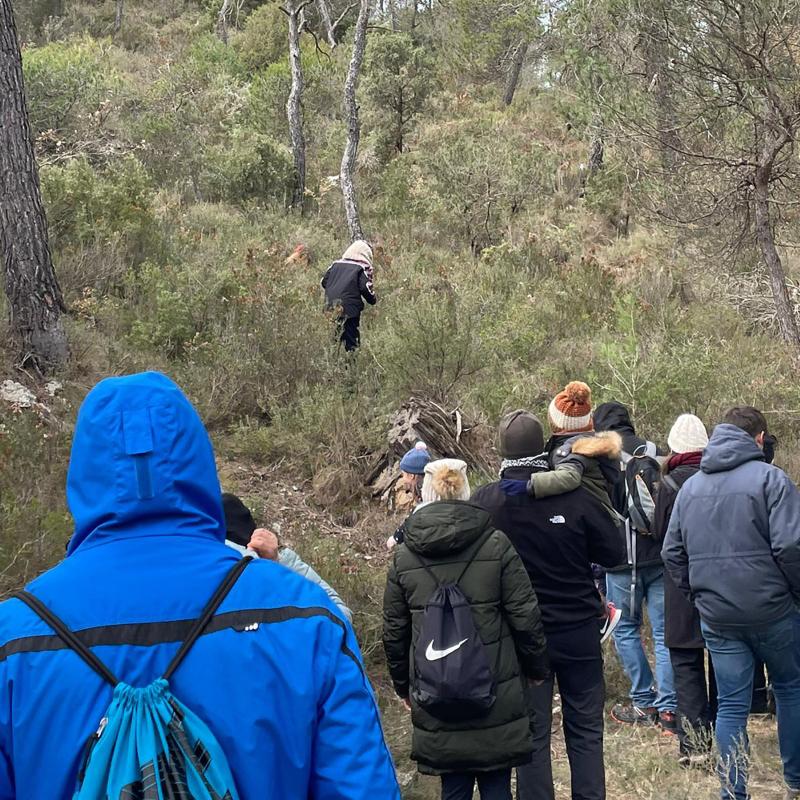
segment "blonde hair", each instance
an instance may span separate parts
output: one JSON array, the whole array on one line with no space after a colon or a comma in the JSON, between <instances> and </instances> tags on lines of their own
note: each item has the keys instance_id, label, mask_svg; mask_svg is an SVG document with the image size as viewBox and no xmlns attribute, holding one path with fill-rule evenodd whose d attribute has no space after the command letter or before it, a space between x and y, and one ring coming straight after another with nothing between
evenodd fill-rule
<instances>
[{"instance_id":1,"label":"blonde hair","mask_svg":"<svg viewBox=\"0 0 800 800\"><path fill-rule=\"evenodd\" d=\"M442 459L428 463L425 468L425 473L422 488L422 501L431 502L443 500L468 500L471 494L471 490L467 476L467 464L459 459Z\"/></svg>"}]
</instances>

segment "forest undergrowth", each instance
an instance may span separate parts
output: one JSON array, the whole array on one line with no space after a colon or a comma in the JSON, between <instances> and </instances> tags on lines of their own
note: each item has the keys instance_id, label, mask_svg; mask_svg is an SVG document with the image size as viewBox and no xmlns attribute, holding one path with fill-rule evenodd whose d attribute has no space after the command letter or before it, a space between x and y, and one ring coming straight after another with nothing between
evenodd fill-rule
<instances>
[{"instance_id":1,"label":"forest undergrowth","mask_svg":"<svg viewBox=\"0 0 800 800\"><path fill-rule=\"evenodd\" d=\"M34 392L42 405L26 409L0 402L0 593L7 594L62 558L71 527L64 488L72 429L79 404L97 379L147 369L163 370L182 386L207 425L216 449L223 488L237 492L337 588L354 611L357 630L408 800L436 797L436 782L418 777L408 757L410 720L390 689L380 644L381 604L387 558L383 542L399 521L364 486L374 455L385 448L390 415L412 396L433 400L481 426L488 449L502 413L523 406L544 416L550 397L571 379L589 382L596 404L613 398L629 406L642 434L661 443L678 413L696 412L710 427L732 403L761 407L779 440L777 463L800 479L800 390L795 353L780 339L764 269L752 244L732 250L727 226L681 226L652 211L652 195L677 190L659 183L642 166L659 160L652 146L633 149L620 135L607 131L602 169L587 177L596 114L582 96L567 50L529 58L510 106L497 86L508 44L523 23L504 20L490 0L458 0L419 16L402 3L397 31L382 17L371 30L360 97L364 126L356 180L366 234L375 246L378 305L363 315L363 347L354 359L343 356L322 306L319 277L349 243L337 183L344 137L341 91L349 55L352 20L345 20L336 50L302 35L308 171L304 214L286 209L294 178L285 110L290 84L284 16L273 3L244 2L225 43L214 32L220 3L209 0L127 0L125 24L112 36L115 3L80 0L35 0L17 7L28 101L56 270L65 298L71 358L53 398L33 371L20 369L0 298L0 381L16 380ZM617 800L699 800L716 796L716 777L678 768L676 744L653 730L631 731L607 723L608 796ZM754 796L762 800L781 797L774 720L753 722ZM625 698L625 680L612 649L606 652L609 704ZM564 743L555 738L554 757L558 800L570 796ZM791 288L800 281L796 250L780 249ZM410 93L397 116L397 87Z\"/></svg>"}]
</instances>

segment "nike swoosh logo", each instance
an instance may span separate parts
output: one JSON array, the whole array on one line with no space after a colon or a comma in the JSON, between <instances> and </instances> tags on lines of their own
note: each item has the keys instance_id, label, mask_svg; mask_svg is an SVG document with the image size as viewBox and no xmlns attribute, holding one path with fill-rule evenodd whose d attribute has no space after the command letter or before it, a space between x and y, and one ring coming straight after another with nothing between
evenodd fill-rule
<instances>
[{"instance_id":1,"label":"nike swoosh logo","mask_svg":"<svg viewBox=\"0 0 800 800\"><path fill-rule=\"evenodd\" d=\"M458 643L450 647L443 650L438 650L434 648L434 640L431 640L427 648L425 655L427 660L433 661L442 659L459 649L462 645L468 641L467 637Z\"/></svg>"}]
</instances>

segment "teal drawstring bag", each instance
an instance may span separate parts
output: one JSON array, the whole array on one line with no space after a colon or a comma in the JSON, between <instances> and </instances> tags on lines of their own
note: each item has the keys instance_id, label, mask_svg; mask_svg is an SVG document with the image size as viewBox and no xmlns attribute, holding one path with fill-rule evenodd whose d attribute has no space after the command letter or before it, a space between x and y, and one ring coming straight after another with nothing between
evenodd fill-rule
<instances>
[{"instance_id":1,"label":"teal drawstring bag","mask_svg":"<svg viewBox=\"0 0 800 800\"><path fill-rule=\"evenodd\" d=\"M114 687L112 701L97 730L88 740L73 800L239 800L232 774L223 750L206 724L170 692L169 680L208 625L224 599L252 559L248 557L238 562L229 572L207 605L161 678L142 688L136 688L118 680L82 640L31 593L20 592L13 595L26 604L55 631L59 638L105 680Z\"/></svg>"}]
</instances>

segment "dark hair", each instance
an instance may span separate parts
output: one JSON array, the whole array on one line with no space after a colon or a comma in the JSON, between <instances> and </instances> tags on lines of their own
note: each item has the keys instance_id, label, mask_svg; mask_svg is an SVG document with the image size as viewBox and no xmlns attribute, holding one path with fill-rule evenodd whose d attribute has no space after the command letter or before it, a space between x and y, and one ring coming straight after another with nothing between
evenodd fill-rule
<instances>
[{"instance_id":1,"label":"dark hair","mask_svg":"<svg viewBox=\"0 0 800 800\"><path fill-rule=\"evenodd\" d=\"M761 433L767 433L767 421L763 414L756 408L749 406L737 406L728 410L723 417L723 423L730 424L740 428L754 438Z\"/></svg>"}]
</instances>

